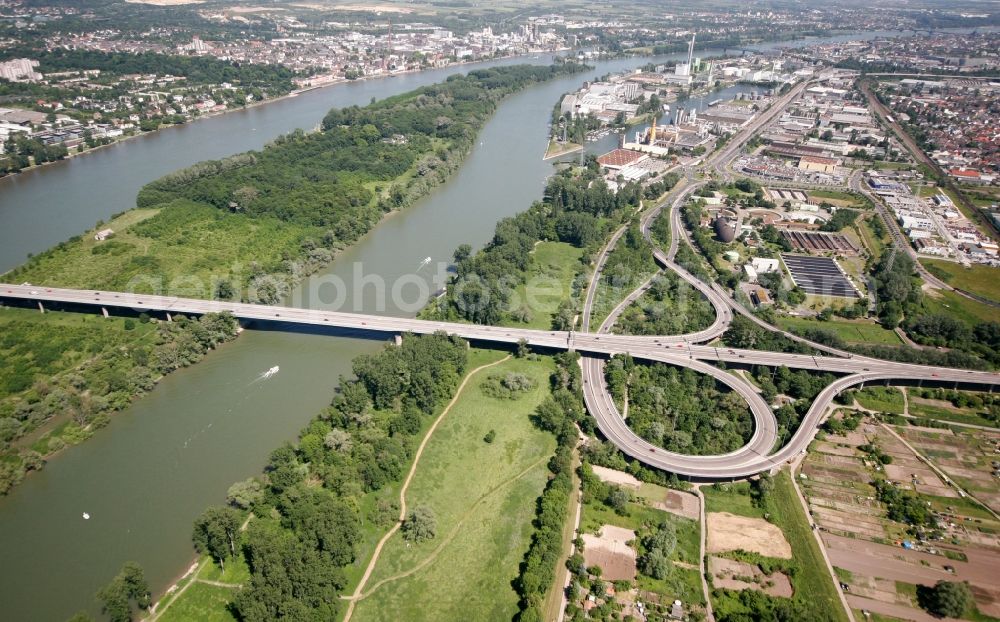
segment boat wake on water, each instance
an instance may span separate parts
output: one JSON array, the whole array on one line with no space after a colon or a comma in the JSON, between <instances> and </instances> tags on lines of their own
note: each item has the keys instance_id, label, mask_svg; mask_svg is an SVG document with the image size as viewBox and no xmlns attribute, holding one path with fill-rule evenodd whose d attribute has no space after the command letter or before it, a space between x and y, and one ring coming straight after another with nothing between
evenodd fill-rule
<instances>
[{"instance_id":1,"label":"boat wake on water","mask_svg":"<svg viewBox=\"0 0 1000 622\"><path fill-rule=\"evenodd\" d=\"M269 379L276 375L280 370L279 366L276 365L263 372L254 380L250 384L260 381Z\"/></svg>"},{"instance_id":2,"label":"boat wake on water","mask_svg":"<svg viewBox=\"0 0 1000 622\"><path fill-rule=\"evenodd\" d=\"M276 365L261 373L261 374L245 386L250 387L258 382L272 378L280 371L280 367ZM184 441L182 448L186 449L190 443L212 428L215 422L210 422L195 434ZM252 396L249 394L245 394L238 404L235 404L226 410L226 415L229 415Z\"/></svg>"}]
</instances>

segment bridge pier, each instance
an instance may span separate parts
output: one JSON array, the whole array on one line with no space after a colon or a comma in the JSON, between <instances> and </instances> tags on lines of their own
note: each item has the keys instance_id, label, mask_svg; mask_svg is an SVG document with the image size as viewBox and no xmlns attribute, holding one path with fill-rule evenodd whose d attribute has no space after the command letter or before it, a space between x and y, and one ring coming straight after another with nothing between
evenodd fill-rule
<instances>
[{"instance_id":1,"label":"bridge pier","mask_svg":"<svg viewBox=\"0 0 1000 622\"><path fill-rule=\"evenodd\" d=\"M394 335L394 342L396 346L402 346L402 343L403 339L402 334L398 334Z\"/></svg>"},{"instance_id":2,"label":"bridge pier","mask_svg":"<svg viewBox=\"0 0 1000 622\"><path fill-rule=\"evenodd\" d=\"M168 312L165 313L166 317L166 321L168 322L172 322L172 317L170 313Z\"/></svg>"},{"instance_id":3,"label":"bridge pier","mask_svg":"<svg viewBox=\"0 0 1000 622\"><path fill-rule=\"evenodd\" d=\"M38 301L38 306L40 313L44 314L45 313L45 309L41 301Z\"/></svg>"},{"instance_id":4,"label":"bridge pier","mask_svg":"<svg viewBox=\"0 0 1000 622\"><path fill-rule=\"evenodd\" d=\"M101 310L102 314L104 318L108 318L109 317L109 313L106 307L102 307Z\"/></svg>"}]
</instances>

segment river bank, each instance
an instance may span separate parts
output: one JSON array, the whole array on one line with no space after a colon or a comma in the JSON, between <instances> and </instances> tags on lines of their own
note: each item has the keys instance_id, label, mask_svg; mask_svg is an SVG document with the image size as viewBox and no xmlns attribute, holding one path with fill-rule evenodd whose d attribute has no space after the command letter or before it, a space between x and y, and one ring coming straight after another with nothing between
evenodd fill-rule
<instances>
[{"instance_id":1,"label":"river bank","mask_svg":"<svg viewBox=\"0 0 1000 622\"><path fill-rule=\"evenodd\" d=\"M65 619L88 603L97 587L107 582L127 559L141 563L155 593L165 589L191 561L190 522L205 506L222 501L230 484L262 470L270 451L284 440L293 439L310 418L328 406L339 376L351 374L350 360L381 347L374 341L257 327L204 359L197 367L172 373L150 394L119 415L116 422L92 440L61 456L23 484L14 499L0 499L0 546L8 562L0 572L0 601L11 619ZM361 105L443 79L448 73L432 71L311 91L269 106L224 115L192 128L183 126L45 171L45 175L30 173L0 188L0 268L21 263L25 253L44 249L130 206L142 184L197 161L258 148L270 139L299 127L313 127L331 107ZM580 75L534 86L506 99L483 129L478 142L454 177L406 210L384 220L313 278L357 283L366 275L380 275L388 283L415 277L431 284L430 271L416 269L427 255L445 262L460 243L480 246L493 238L496 221L521 211L536 200L553 168L540 160L553 103L561 94L579 87ZM387 300L380 307L374 286L364 285L354 297L363 312L410 317L414 313ZM329 308L331 299L292 292L289 299L308 308ZM628 69L640 61L623 60L597 64L595 75ZM278 364L282 372L268 381L250 384L261 372ZM92 520L80 520L80 511L89 511Z\"/></svg>"},{"instance_id":2,"label":"river bank","mask_svg":"<svg viewBox=\"0 0 1000 622\"><path fill-rule=\"evenodd\" d=\"M285 94L215 112L202 113L181 123L163 124L153 131L141 131L115 139L108 143L77 151L70 150L65 157L58 160L35 164L7 174L0 177L0 181L27 172L44 169L49 166L124 143L134 139L153 135L175 127L192 125L197 122L276 103L314 91L347 84L378 80L439 70L460 69L477 65L488 65L498 60L510 60L523 59L539 55L526 53L502 56L491 59L483 59L471 61L457 61L436 67L426 67L416 70L405 70L370 76L362 76L354 80L345 78L334 80L311 86L294 89ZM548 55L569 51L569 47L544 53Z\"/></svg>"},{"instance_id":3,"label":"river bank","mask_svg":"<svg viewBox=\"0 0 1000 622\"><path fill-rule=\"evenodd\" d=\"M229 294L220 296L273 304L286 297L291 288L325 267L357 240L349 237L327 241L331 230L298 226L301 219L292 215L271 223L252 217L252 203L242 210L247 214L230 214L217 205L201 207L175 202L203 180L195 173L181 171L171 176L183 178L183 188L175 187L170 176L145 187L139 199L155 201L156 209L137 208L107 223L116 233L107 241L89 233L39 255L9 274L10 280L31 282L39 286L63 286L118 291L136 291L136 279L158 279L169 284L166 292L158 288L150 293L191 294L195 281L216 283L193 292L197 297L218 298L225 283ZM375 180L387 183L386 189L368 199L369 217L361 206L351 207L347 216L329 224L342 230L366 232L427 194L458 170L498 100L532 82L581 71L580 67L566 65L541 69L514 67L495 71L488 89L477 79L453 81L435 88L443 94L456 89L482 97L484 103L458 111L450 105L424 105L422 114L428 118L448 116L463 129L446 141L424 136L418 131L406 132L407 143L376 137L369 139L368 153L372 162L406 154L388 178L378 163L372 173ZM293 176L298 169L277 168L291 159L303 170L311 170L311 160L300 159L298 154L320 147L324 161L343 161L348 154L338 144L347 139L350 162L357 156L359 138L372 123L382 126L395 120L393 131L400 130L399 114L425 93L416 91L390 105L374 104L364 111L364 129L344 129L340 119L330 123L326 134L275 144L259 155L267 175ZM99 409L94 419L102 424L93 428L85 416L79 426L67 426L64 434L40 438L30 452L20 454L0 471L0 494L20 482L37 455L48 456L70 444L78 444L107 423L107 409ZM260 274L242 282L243 278L196 271L211 256L215 264L260 262ZM144 366L122 371L130 400L155 386L167 370L158 368L158 378L135 383L131 377L145 378L150 375ZM66 380L64 373L50 380L72 394L77 383L88 388L88 398L107 400L108 396L100 383ZM233 174L243 175L256 164L242 163L242 169L217 170L224 162L208 169L211 189ZM50 422L56 412L42 399L36 407L44 410L23 416L26 421ZM21 412L30 403L31 393L9 395L10 411ZM211 226L196 238L197 251L175 237L181 231L188 240L203 221ZM219 261L234 236L239 240L226 261ZM322 236L334 252L318 247L311 236ZM139 259L147 273L132 274ZM275 255L275 261L266 260L265 246ZM324 203L330 209L341 209L327 199ZM265 216L272 207L262 206L258 211ZM169 287L182 282L185 292ZM159 241L165 237L170 241L164 248ZM137 356L126 355L125 361L137 360ZM124 408L127 403L118 399L119 409ZM341 189L350 195L352 185ZM91 367L108 364L103 359ZM290 257L296 262L286 269ZM144 350L142 361L151 356ZM269 194L266 185L259 193ZM423 126L416 118L414 128ZM433 149L434 161L427 160Z\"/></svg>"},{"instance_id":4,"label":"river bank","mask_svg":"<svg viewBox=\"0 0 1000 622\"><path fill-rule=\"evenodd\" d=\"M259 327L209 356L196 367L170 374L152 393L116 417L115 425L50 463L45 470L25 481L14 497L0 501L0 521L7 536L0 545L13 564L0 583L0 599L14 618L64 619L89 602L95 590L129 558L144 566L154 592L159 592L190 564L190 524L202 508L223 498L230 483L260 471L269 452L282 440L293 438L308 419L328 406L339 375L351 373L350 360L379 348L380 342ZM392 281L417 278L432 283L430 271L416 269L427 255L442 261L463 241L481 245L491 237L496 220L521 209L535 198L551 168L538 160L539 142L553 100L582 78L576 75L533 86L506 99L482 129L475 146L456 175L416 204L379 223L315 278L338 278L350 284L358 278L354 266ZM414 312L391 299L379 301L374 287L365 287L355 299L364 312L411 316ZM288 298L310 308L325 308L331 301L294 292ZM269 381L250 384L262 371L279 364L282 371ZM59 599L42 598L40 590L58 583ZM495 172L501 168L522 183L514 185ZM82 510L92 515L90 521L79 520ZM528 128L524 135L512 127ZM353 97L369 99L367 92Z\"/></svg>"}]
</instances>

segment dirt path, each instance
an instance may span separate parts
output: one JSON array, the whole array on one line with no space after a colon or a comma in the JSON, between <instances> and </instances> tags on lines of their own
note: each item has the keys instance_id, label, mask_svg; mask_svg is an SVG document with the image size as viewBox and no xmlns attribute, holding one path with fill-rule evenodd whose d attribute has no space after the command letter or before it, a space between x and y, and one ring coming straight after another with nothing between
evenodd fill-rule
<instances>
[{"instance_id":1,"label":"dirt path","mask_svg":"<svg viewBox=\"0 0 1000 622\"><path fill-rule=\"evenodd\" d=\"M565 557L567 559L577 552L576 545L576 539L579 535L582 512L582 484L577 474L577 469L580 464L580 448L583 442L579 442L574 449L572 466L573 476L573 497L571 502L575 509L575 516L570 538L568 553ZM558 616L551 618L557 622L564 622L566 608L568 604L566 587L568 588L573 577L564 563L560 563L557 569L557 579L554 585L561 586L560 602Z\"/></svg>"},{"instance_id":2,"label":"dirt path","mask_svg":"<svg viewBox=\"0 0 1000 622\"><path fill-rule=\"evenodd\" d=\"M957 491L960 497L967 497L973 500L989 512L995 519L1000 520L1000 515L988 505L968 491L964 489L941 469L899 434L889 425L883 425L882 428L904 445L921 462L925 464L943 481Z\"/></svg>"},{"instance_id":3,"label":"dirt path","mask_svg":"<svg viewBox=\"0 0 1000 622\"><path fill-rule=\"evenodd\" d=\"M352 616L356 600L361 598L364 588L372 573L384 546L391 536L399 530L406 515L406 503L405 496L416 470L421 456L429 440L440 423L459 399L465 387L471 378L483 370L503 363L510 359L510 354L501 360L483 365L469 372L463 380L451 400L433 423L416 451L411 467L400 490L400 512L399 519L377 544L367 567L353 594L349 598L349 604L342 622L349 622Z\"/></svg>"},{"instance_id":4,"label":"dirt path","mask_svg":"<svg viewBox=\"0 0 1000 622\"><path fill-rule=\"evenodd\" d=\"M827 552L825 544L814 521L807 502L798 484L797 472L805 456L801 454L791 469L789 474L794 490L806 517L825 563L827 570L849 620L855 622L855 617L852 609L849 605L844 592L840 585L840 581L836 574L833 564Z\"/></svg>"},{"instance_id":5,"label":"dirt path","mask_svg":"<svg viewBox=\"0 0 1000 622\"><path fill-rule=\"evenodd\" d=\"M894 619L907 620L915 622L945 622L954 618L938 618L931 615L922 610L895 603L889 603L849 594L846 598L853 608L872 612L884 616L888 616Z\"/></svg>"},{"instance_id":6,"label":"dirt path","mask_svg":"<svg viewBox=\"0 0 1000 622\"><path fill-rule=\"evenodd\" d=\"M144 622L153 622L161 617L174 602L176 602L189 587L198 581L197 577L207 564L212 562L208 559L196 564L195 570L187 572L181 580L191 577L188 581L174 593L174 594L166 603L162 609L157 610L157 602L150 611L148 616L144 618Z\"/></svg>"},{"instance_id":7,"label":"dirt path","mask_svg":"<svg viewBox=\"0 0 1000 622\"><path fill-rule=\"evenodd\" d=\"M423 569L435 560L440 553L456 536L465 522L476 508L496 492L520 479L551 458L547 456L543 456L520 473L498 484L481 496L467 511L463 513L459 520L447 535L431 553L413 568L381 580L374 585L366 592L357 596L349 597L353 604L370 596L382 586L389 583L405 578Z\"/></svg>"},{"instance_id":8,"label":"dirt path","mask_svg":"<svg viewBox=\"0 0 1000 622\"><path fill-rule=\"evenodd\" d=\"M715 622L706 575L705 561L706 555L707 523L705 513L705 500L700 487L696 485L694 488L699 501L699 511L700 517L699 522L700 540L699 563L699 571L702 589L706 607L706 619L710 622Z\"/></svg>"},{"instance_id":9,"label":"dirt path","mask_svg":"<svg viewBox=\"0 0 1000 622\"><path fill-rule=\"evenodd\" d=\"M196 582L218 587L236 589L241 588L243 584L237 584L211 580L203 579L195 579L195 583Z\"/></svg>"}]
</instances>

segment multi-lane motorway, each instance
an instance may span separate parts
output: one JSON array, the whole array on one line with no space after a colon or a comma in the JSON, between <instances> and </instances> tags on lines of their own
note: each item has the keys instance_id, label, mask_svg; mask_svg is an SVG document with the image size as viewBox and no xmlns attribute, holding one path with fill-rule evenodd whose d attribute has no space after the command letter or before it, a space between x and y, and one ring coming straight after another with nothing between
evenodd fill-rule
<instances>
[{"instance_id":1,"label":"multi-lane motorway","mask_svg":"<svg viewBox=\"0 0 1000 622\"><path fill-rule=\"evenodd\" d=\"M979 383L994 386L1000 379L996 374L900 364L859 356L799 337L770 324L752 314L730 296L716 282L710 285L699 280L674 262L680 240L688 235L680 220L680 205L705 182L694 182L694 167L688 167L685 176L663 202L644 213L640 221L643 235L653 246L655 259L664 268L673 271L704 295L717 312L715 322L704 330L678 337L685 343L662 342L661 346L674 349L669 355L654 348L633 346L627 351L634 356L691 368L709 374L739 393L748 402L755 424L754 434L745 446L729 454L702 457L676 454L648 443L632 432L609 395L604 379L604 360L590 355L583 358L585 400L602 433L622 451L646 464L694 478L719 479L745 477L774 467L802 452L812 439L833 398L842 390L866 382L902 379ZM778 438L774 414L750 383L728 373L718 374L719 367L705 368L705 361L775 365L849 374L826 387L817 397L790 441L775 451ZM779 354L695 345L719 337L732 321L734 310L764 328L833 356ZM804 82L791 90L698 167L725 180L729 179L729 163L752 136L774 118L807 87ZM595 293L608 255L620 237L623 227L602 251L584 303L583 315L589 327ZM670 246L666 252L658 248L650 234L650 225L665 207L670 209L671 232ZM649 288L648 281L626 297L598 327L597 332L606 343L614 337L608 335L620 314Z\"/></svg>"},{"instance_id":2,"label":"multi-lane motorway","mask_svg":"<svg viewBox=\"0 0 1000 622\"><path fill-rule=\"evenodd\" d=\"M604 435L626 453L647 464L686 476L709 479L726 479L746 476L768 469L804 448L833 396L842 389L861 382L899 378L995 386L1000 386L1000 374L898 363L862 357L840 357L791 354L709 346L696 344L711 337L686 335L655 337L615 335L606 333L553 331L487 326L286 307L127 293L0 284L0 300L19 300L51 305L55 303L109 309L129 309L159 315L228 312L241 319L395 334L405 333L428 334L441 331L475 341L513 344L522 340L533 346L551 349L575 349L586 356L585 392L587 403ZM626 425L606 391L602 369L588 361L626 352L637 358L687 367L711 375L747 399L755 422L754 436L746 446L728 455L699 457L674 454L652 445L635 435ZM778 437L773 414L767 404L749 383L711 364L719 362L779 366L849 374L819 396L793 440L777 453L771 454Z\"/></svg>"},{"instance_id":3,"label":"multi-lane motorway","mask_svg":"<svg viewBox=\"0 0 1000 622\"><path fill-rule=\"evenodd\" d=\"M619 229L599 255L582 311L582 331L549 331L477 325L298 308L140 294L0 284L0 300L31 301L43 309L52 303L105 309L128 309L162 315L228 312L241 319L395 334L443 332L475 341L512 344L523 341L538 348L577 350L583 354L584 398L603 435L624 453L650 466L697 479L714 480L740 478L769 470L805 450L833 399L842 390L862 383L896 380L941 382L993 388L1000 385L1000 374L893 362L859 356L800 338L753 316L717 284L705 283L674 262L681 237L687 235L680 219L680 205L703 184L695 178L695 172L712 173L726 178L727 164L750 138L800 94L807 82L795 86L699 166L686 168L684 177L663 202L642 213L640 220L642 232L651 243L650 224L665 207L671 211L671 243L666 252L653 245L657 264L673 272L703 295L714 307L717 316L709 327L689 334L659 337L615 335L610 332L621 312L649 288L651 279L632 292L605 318L593 333L589 331L598 284L608 255L626 229ZM746 446L725 455L695 456L671 453L642 439L629 428L606 388L604 369L605 357L626 353L636 358L685 367L707 374L741 395L747 402L754 421L754 433ZM845 374L820 392L792 438L779 449L777 423L769 405L749 382L720 368L717 363L776 366ZM767 330L777 332L827 354L791 354L704 345L722 335L730 325L735 311Z\"/></svg>"}]
</instances>

